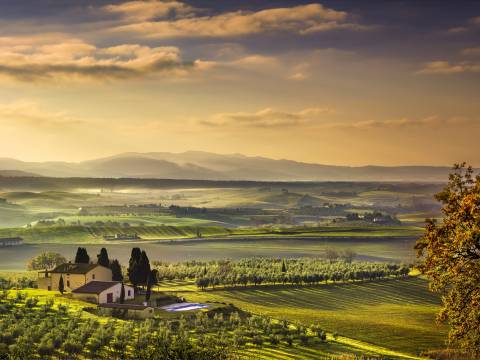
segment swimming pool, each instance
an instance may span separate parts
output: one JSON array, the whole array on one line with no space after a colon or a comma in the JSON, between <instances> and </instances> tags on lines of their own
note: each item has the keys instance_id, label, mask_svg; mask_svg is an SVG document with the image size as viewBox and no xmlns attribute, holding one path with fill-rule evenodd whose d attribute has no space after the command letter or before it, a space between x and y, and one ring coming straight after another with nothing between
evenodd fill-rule
<instances>
[{"instance_id":1,"label":"swimming pool","mask_svg":"<svg viewBox=\"0 0 480 360\"><path fill-rule=\"evenodd\" d=\"M175 311L175 312L179 311L183 311L196 310L201 309L208 308L208 305L199 303L174 303L176 304L172 304L161 307L161 309L163 309L167 311Z\"/></svg>"}]
</instances>

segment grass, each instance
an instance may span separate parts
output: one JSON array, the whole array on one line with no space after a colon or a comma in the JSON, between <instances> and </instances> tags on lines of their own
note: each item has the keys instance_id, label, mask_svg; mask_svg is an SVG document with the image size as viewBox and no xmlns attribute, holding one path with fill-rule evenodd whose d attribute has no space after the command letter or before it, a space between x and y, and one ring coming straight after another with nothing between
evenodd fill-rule
<instances>
[{"instance_id":1,"label":"grass","mask_svg":"<svg viewBox=\"0 0 480 360\"><path fill-rule=\"evenodd\" d=\"M350 339L355 339L374 351L384 348L390 351L418 355L422 350L443 347L447 329L435 325L435 314L439 311L439 298L428 291L426 281L415 277L406 280L388 280L375 282L341 285L286 287L276 287L240 290L191 291L177 292L177 295L186 297L190 301L206 302L213 301L232 303L243 310L304 324L317 323L327 330L344 336L346 344L352 345Z\"/></svg>"}]
</instances>

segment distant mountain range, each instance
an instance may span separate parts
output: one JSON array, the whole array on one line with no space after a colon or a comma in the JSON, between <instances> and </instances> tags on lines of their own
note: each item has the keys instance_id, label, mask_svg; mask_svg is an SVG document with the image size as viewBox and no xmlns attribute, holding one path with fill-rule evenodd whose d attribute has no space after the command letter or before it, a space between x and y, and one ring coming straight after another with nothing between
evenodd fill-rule
<instances>
[{"instance_id":1,"label":"distant mountain range","mask_svg":"<svg viewBox=\"0 0 480 360\"><path fill-rule=\"evenodd\" d=\"M306 163L289 160L276 160L263 157L251 157L239 154L223 155L205 152L189 151L182 153L154 152L150 153L126 153L104 158L76 163L72 162L26 162L9 158L0 158L0 176L40 176L57 177L138 178L222 180L298 181L446 181L450 168L446 167L422 166L361 166L357 167L326 165Z\"/></svg>"}]
</instances>

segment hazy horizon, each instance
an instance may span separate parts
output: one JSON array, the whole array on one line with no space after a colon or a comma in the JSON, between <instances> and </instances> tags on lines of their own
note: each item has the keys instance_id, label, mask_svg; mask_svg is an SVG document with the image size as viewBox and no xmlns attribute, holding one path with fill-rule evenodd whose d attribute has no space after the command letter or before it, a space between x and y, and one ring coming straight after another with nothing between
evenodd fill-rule
<instances>
[{"instance_id":1,"label":"hazy horizon","mask_svg":"<svg viewBox=\"0 0 480 360\"><path fill-rule=\"evenodd\" d=\"M267 156L260 154L252 155L236 152L226 153L197 150L187 150L178 152L168 151L146 151L142 152L134 151L128 151L108 154L77 160L72 160L61 158L40 159L15 157L5 156L1 156L0 159L11 159L23 162L41 163L54 162L60 162L76 164L103 159L106 159L131 155L145 155L159 153L178 155L193 153L203 153L211 155L226 156L236 156L250 158L262 158L270 160L287 161L292 161L300 163L315 165L337 166L342 167L366 167L370 166L387 167L443 167L452 168L454 164L440 164L420 163L400 164L394 165L386 163L379 163L375 164L369 163L352 164L346 163L330 163L326 162L304 161L300 159L273 157ZM478 167L479 165L468 163L474 167ZM10 169L0 169L1 170L12 170Z\"/></svg>"}]
</instances>

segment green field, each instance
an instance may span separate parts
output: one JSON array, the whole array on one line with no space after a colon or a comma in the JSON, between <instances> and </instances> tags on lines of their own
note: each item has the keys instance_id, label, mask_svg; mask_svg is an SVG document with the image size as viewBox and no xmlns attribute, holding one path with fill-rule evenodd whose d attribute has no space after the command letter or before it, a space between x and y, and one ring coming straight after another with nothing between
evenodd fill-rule
<instances>
[{"instance_id":1,"label":"green field","mask_svg":"<svg viewBox=\"0 0 480 360\"><path fill-rule=\"evenodd\" d=\"M218 290L199 292L188 288L176 294L184 296L189 300L202 302L213 301L231 303L240 308L258 314L263 314L280 319L285 319L298 323L306 324L317 323L324 328L340 335L391 350L417 356L422 350L443 347L446 336L446 328L435 325L435 315L438 311L440 302L438 297L428 291L426 281L414 277L407 280L389 280L366 283L304 287L259 287L258 289Z\"/></svg>"},{"instance_id":2,"label":"green field","mask_svg":"<svg viewBox=\"0 0 480 360\"><path fill-rule=\"evenodd\" d=\"M0 237L20 236L27 243L95 244L108 242L103 239L103 235L128 234L137 234L144 240L166 240L188 238L197 238L198 230L204 240L210 237L253 238L259 237L276 238L387 238L421 236L421 228L412 226L367 226L363 227L347 226L331 226L306 228L302 227L286 228L261 228L249 227L233 229L221 226L202 225L202 220L186 218L182 218L176 224L183 222L185 225L155 225L152 219L150 225L142 225L125 227L120 224L105 224L101 226L67 225L63 226L39 226L16 228L0 228ZM105 217L89 217L93 219Z\"/></svg>"},{"instance_id":3,"label":"green field","mask_svg":"<svg viewBox=\"0 0 480 360\"><path fill-rule=\"evenodd\" d=\"M122 214L120 215L78 215L62 216L52 219L53 220L63 219L68 224L86 224L98 222L102 222L106 223L110 222L127 223L133 226L145 225L146 226L159 226L163 225L180 226L193 226L211 224L212 221L201 219L185 217L178 217L171 215L138 215Z\"/></svg>"},{"instance_id":4,"label":"green field","mask_svg":"<svg viewBox=\"0 0 480 360\"><path fill-rule=\"evenodd\" d=\"M353 355L364 356L371 356L376 358L379 356L384 359L418 359L418 357L409 354L402 351L395 351L384 347L342 336L332 335L331 333L327 335L328 341L324 343L320 342L311 342L307 345L303 345L296 343L292 346L288 346L284 343L273 346L268 343L258 346L248 343L237 351L241 359L265 359L284 360L331 359L337 355L340 359L353 360ZM39 299L39 305L46 303L47 299L53 300L54 306L63 305L67 306L68 312L73 316L80 316L85 319L97 320L102 324L108 322L110 318L105 316L100 316L94 313L84 311L85 308L92 308L91 304L63 296L56 292L50 292L42 290L28 289L20 292L30 297L34 296ZM181 314L175 313L167 313L161 310L157 310L156 316L163 319L177 319L181 318ZM225 305L217 304L212 304L211 309L217 308L220 309ZM305 324L308 322L295 320L295 324ZM17 291L11 291L9 296L14 297ZM118 320L117 324L121 325L125 320ZM188 316L193 312L188 312L183 315ZM30 311L37 311L35 308Z\"/></svg>"}]
</instances>

